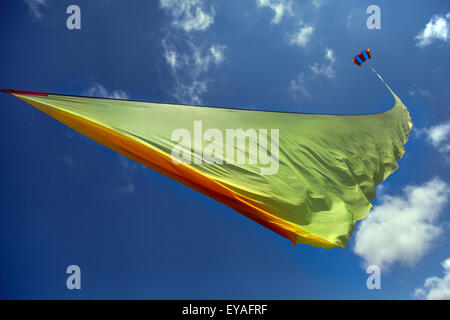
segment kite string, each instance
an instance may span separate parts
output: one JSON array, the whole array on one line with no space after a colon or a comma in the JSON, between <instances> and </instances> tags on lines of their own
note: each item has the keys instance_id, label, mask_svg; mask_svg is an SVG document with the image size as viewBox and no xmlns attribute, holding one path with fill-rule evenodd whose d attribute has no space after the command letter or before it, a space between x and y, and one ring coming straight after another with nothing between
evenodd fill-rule
<instances>
[{"instance_id":1,"label":"kite string","mask_svg":"<svg viewBox=\"0 0 450 320\"><path fill-rule=\"evenodd\" d=\"M397 96L390 87L381 76L375 69L375 68L370 65L370 67L372 70L378 77L382 82L388 89L394 97L396 99L400 99Z\"/></svg>"}]
</instances>

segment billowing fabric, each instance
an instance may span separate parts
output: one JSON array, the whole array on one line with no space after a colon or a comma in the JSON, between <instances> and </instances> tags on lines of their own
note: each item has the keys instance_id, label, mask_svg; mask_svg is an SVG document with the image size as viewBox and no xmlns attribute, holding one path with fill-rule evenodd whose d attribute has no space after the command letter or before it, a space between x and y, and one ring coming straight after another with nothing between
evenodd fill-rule
<instances>
[{"instance_id":1,"label":"billowing fabric","mask_svg":"<svg viewBox=\"0 0 450 320\"><path fill-rule=\"evenodd\" d=\"M115 151L213 198L291 241L326 248L345 247L357 221L366 217L372 207L371 202L375 197L375 186L379 184L398 168L397 162L402 156L412 125L408 110L388 86L395 100L395 105L387 112L365 115L338 115L304 114L193 106L84 97L9 90L5 90L70 127ZM241 129L249 134L245 145L234 143L234 150L226 149L227 129ZM259 158L252 162L250 152L259 143ZM187 140L182 143L182 133L192 132L192 144ZM221 161L234 152L234 158ZM180 156L174 162L174 154ZM177 213L166 213L175 217Z\"/></svg>"}]
</instances>

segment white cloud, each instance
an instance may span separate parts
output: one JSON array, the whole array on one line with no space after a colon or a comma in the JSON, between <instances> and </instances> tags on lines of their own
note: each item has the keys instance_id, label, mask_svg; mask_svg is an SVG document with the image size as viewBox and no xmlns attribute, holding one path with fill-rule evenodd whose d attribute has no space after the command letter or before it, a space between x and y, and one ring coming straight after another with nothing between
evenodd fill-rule
<instances>
[{"instance_id":1,"label":"white cloud","mask_svg":"<svg viewBox=\"0 0 450 320\"><path fill-rule=\"evenodd\" d=\"M428 45L437 40L445 41L446 43L450 36L450 12L445 15L446 16L440 15L434 15L426 25L425 29L416 36L415 38L417 41L416 45L420 47L424 47Z\"/></svg>"},{"instance_id":2,"label":"white cloud","mask_svg":"<svg viewBox=\"0 0 450 320\"><path fill-rule=\"evenodd\" d=\"M315 8L320 8L323 4L324 6L325 0L312 0L312 3Z\"/></svg>"},{"instance_id":3,"label":"white cloud","mask_svg":"<svg viewBox=\"0 0 450 320\"><path fill-rule=\"evenodd\" d=\"M258 7L265 7L269 8L274 11L274 16L272 20L271 21L272 24L276 24L280 23L283 17L286 13L291 14L292 12L292 8L291 10L292 5L291 2L279 0L278 1L274 0L256 0L256 3Z\"/></svg>"},{"instance_id":4,"label":"white cloud","mask_svg":"<svg viewBox=\"0 0 450 320\"><path fill-rule=\"evenodd\" d=\"M207 81L194 80L194 81L188 84L183 82L178 82L174 92L174 96L177 100L182 102L197 105L202 104L201 95L207 92Z\"/></svg>"},{"instance_id":5,"label":"white cloud","mask_svg":"<svg viewBox=\"0 0 450 320\"><path fill-rule=\"evenodd\" d=\"M43 15L41 11L41 7L46 6L48 6L47 0L25 0L23 1L27 4L29 12L30 12L33 17L33 19L38 20L42 19Z\"/></svg>"},{"instance_id":6,"label":"white cloud","mask_svg":"<svg viewBox=\"0 0 450 320\"><path fill-rule=\"evenodd\" d=\"M444 270L444 277L440 278L435 276L426 279L423 288L417 288L414 293L414 297L419 299L436 300L450 300L450 257L441 263Z\"/></svg>"},{"instance_id":7,"label":"white cloud","mask_svg":"<svg viewBox=\"0 0 450 320\"><path fill-rule=\"evenodd\" d=\"M175 84L172 94L179 102L190 104L202 104L201 95L207 92L209 82L208 73L211 69L211 66L218 66L225 61L225 57L226 46L218 44L206 44L205 41L199 38L199 34L207 29L213 22L214 11L211 7L210 19L205 18L205 6L203 0L184 0L180 1L170 0L160 0L161 8L168 10L172 17L171 26L173 27L170 31L166 29L166 35L162 41L163 56L168 66L170 67ZM185 31L191 31L196 30L196 33L188 32L181 34L176 30L180 28ZM192 12L196 12L195 16ZM194 21L193 17L197 17Z\"/></svg>"},{"instance_id":8,"label":"white cloud","mask_svg":"<svg viewBox=\"0 0 450 320\"><path fill-rule=\"evenodd\" d=\"M176 69L178 65L177 56L177 52L174 50L169 50L166 48L165 47L164 56L168 65L174 70Z\"/></svg>"},{"instance_id":9,"label":"white cloud","mask_svg":"<svg viewBox=\"0 0 450 320\"><path fill-rule=\"evenodd\" d=\"M300 73L296 79L292 79L291 81L288 89L294 99L299 101L304 99L305 98L311 98L311 95L308 90L305 84L305 78L304 73Z\"/></svg>"},{"instance_id":10,"label":"white cloud","mask_svg":"<svg viewBox=\"0 0 450 320\"><path fill-rule=\"evenodd\" d=\"M192 72L197 75L204 72L208 71L211 63L219 65L224 61L225 57L225 45L212 45L209 49L205 49L201 47L197 47L194 43L190 41L186 41L186 44L190 47L191 51L191 55L184 55L184 63L187 65L192 67Z\"/></svg>"},{"instance_id":11,"label":"white cloud","mask_svg":"<svg viewBox=\"0 0 450 320\"><path fill-rule=\"evenodd\" d=\"M327 78L331 78L335 77L335 71L333 67L336 60L333 50L327 48L325 51L325 59L328 62L320 66L317 62L310 66L312 73L306 76L302 71L296 78L290 81L288 89L293 99L298 101L302 100L306 98L311 98L311 94L307 87L306 82L306 78L313 82L314 78L313 74L326 76Z\"/></svg>"},{"instance_id":12,"label":"white cloud","mask_svg":"<svg viewBox=\"0 0 450 320\"><path fill-rule=\"evenodd\" d=\"M63 162L67 165L70 170L73 170L75 167L75 163L71 157L67 155L66 155L61 158Z\"/></svg>"},{"instance_id":13,"label":"white cloud","mask_svg":"<svg viewBox=\"0 0 450 320\"><path fill-rule=\"evenodd\" d=\"M168 11L172 17L172 25L180 28L187 32L194 31L203 31L209 28L209 27L214 21L215 12L211 7L208 13L204 7L204 2L201 0L160 0L160 4L161 8L168 10Z\"/></svg>"},{"instance_id":14,"label":"white cloud","mask_svg":"<svg viewBox=\"0 0 450 320\"><path fill-rule=\"evenodd\" d=\"M118 153L118 158L121 165L125 170L130 171L130 172L135 170L138 166L136 162Z\"/></svg>"},{"instance_id":15,"label":"white cloud","mask_svg":"<svg viewBox=\"0 0 450 320\"><path fill-rule=\"evenodd\" d=\"M315 63L311 66L310 67L314 74L318 75L322 75L330 79L335 77L335 71L333 67L336 60L333 50L327 48L325 51L325 58L328 62L326 64L320 65L317 63Z\"/></svg>"},{"instance_id":16,"label":"white cloud","mask_svg":"<svg viewBox=\"0 0 450 320\"><path fill-rule=\"evenodd\" d=\"M430 144L441 152L446 153L450 152L450 121L419 131L420 134L425 133L427 137L427 140Z\"/></svg>"},{"instance_id":17,"label":"white cloud","mask_svg":"<svg viewBox=\"0 0 450 320\"><path fill-rule=\"evenodd\" d=\"M164 37L161 43L163 50L163 58L164 56L166 63L171 67L171 71L175 73L182 62L182 55L179 54L174 44L169 41L168 37Z\"/></svg>"},{"instance_id":18,"label":"white cloud","mask_svg":"<svg viewBox=\"0 0 450 320\"><path fill-rule=\"evenodd\" d=\"M126 178L126 184L118 188L118 190L121 195L127 195L132 194L135 190L135 184L130 180L132 179Z\"/></svg>"},{"instance_id":19,"label":"white cloud","mask_svg":"<svg viewBox=\"0 0 450 320\"><path fill-rule=\"evenodd\" d=\"M437 177L420 186L406 186L403 195L391 196L384 194L380 197L380 204L376 205L367 218L360 222L360 225L355 237L354 252L364 259L366 266L374 264L386 268L396 262L412 266L431 248L433 241L443 232L437 221L448 201L449 186Z\"/></svg>"},{"instance_id":20,"label":"white cloud","mask_svg":"<svg viewBox=\"0 0 450 320\"><path fill-rule=\"evenodd\" d=\"M182 103L195 104L202 104L201 95L207 92L209 79L207 75L212 65L218 66L224 62L226 46L222 45L214 44L209 47L205 47L202 45L197 46L194 40L187 38L181 40L172 36L170 39L166 37L162 42L166 63L170 66L175 83L175 87L172 93L175 98Z\"/></svg>"},{"instance_id":21,"label":"white cloud","mask_svg":"<svg viewBox=\"0 0 450 320\"><path fill-rule=\"evenodd\" d=\"M212 45L209 50L212 55L213 59L216 64L219 64L223 62L225 58L224 51L225 53L225 46L223 45Z\"/></svg>"},{"instance_id":22,"label":"white cloud","mask_svg":"<svg viewBox=\"0 0 450 320\"><path fill-rule=\"evenodd\" d=\"M82 92L82 95L97 97L109 98L118 99L128 99L129 97L127 93L122 90L115 90L111 92L109 92L100 84L95 84L86 90Z\"/></svg>"},{"instance_id":23,"label":"white cloud","mask_svg":"<svg viewBox=\"0 0 450 320\"><path fill-rule=\"evenodd\" d=\"M347 29L351 30L352 28L352 23L354 16L352 12L351 12L347 14L346 19L346 25Z\"/></svg>"},{"instance_id":24,"label":"white cloud","mask_svg":"<svg viewBox=\"0 0 450 320\"><path fill-rule=\"evenodd\" d=\"M131 194L135 191L136 187L135 182L134 184L132 180L133 172L138 168L144 168L146 167L141 167L134 161L120 154L118 154L118 159L123 169L121 172L121 179L126 181L126 182L115 190L121 195L125 196Z\"/></svg>"},{"instance_id":25,"label":"white cloud","mask_svg":"<svg viewBox=\"0 0 450 320\"><path fill-rule=\"evenodd\" d=\"M301 47L306 47L312 36L314 32L314 27L310 26L311 25L306 25L302 27L301 27L298 32L292 35L291 35L289 40L290 44L297 45Z\"/></svg>"},{"instance_id":26,"label":"white cloud","mask_svg":"<svg viewBox=\"0 0 450 320\"><path fill-rule=\"evenodd\" d=\"M408 94L412 96L420 95L424 97L430 97L431 95L431 94L430 90L421 88L422 87L415 85L417 84L413 84L413 88L408 91Z\"/></svg>"}]
</instances>

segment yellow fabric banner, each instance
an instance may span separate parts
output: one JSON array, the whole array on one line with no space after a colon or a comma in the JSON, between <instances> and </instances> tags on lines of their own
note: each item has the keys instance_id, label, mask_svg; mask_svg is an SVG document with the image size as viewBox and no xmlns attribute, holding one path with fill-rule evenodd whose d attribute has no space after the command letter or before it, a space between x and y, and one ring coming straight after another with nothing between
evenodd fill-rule
<instances>
[{"instance_id":1,"label":"yellow fabric banner","mask_svg":"<svg viewBox=\"0 0 450 320\"><path fill-rule=\"evenodd\" d=\"M407 141L412 125L407 108L387 85L395 100L394 106L386 112L366 115L337 115L303 114L192 106L38 93L10 90L5 90L74 129L100 143L132 159L227 205L240 213L296 243L302 243L325 248L345 247L357 221L366 217L372 206L370 202L375 198L375 186L379 184L398 168L397 162L404 153L404 145Z\"/></svg>"}]
</instances>

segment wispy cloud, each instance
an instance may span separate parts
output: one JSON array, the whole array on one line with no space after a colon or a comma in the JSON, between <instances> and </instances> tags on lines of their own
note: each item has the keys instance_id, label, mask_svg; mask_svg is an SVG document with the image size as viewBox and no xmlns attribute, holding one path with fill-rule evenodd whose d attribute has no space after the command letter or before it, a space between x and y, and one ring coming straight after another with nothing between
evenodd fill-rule
<instances>
[{"instance_id":1,"label":"wispy cloud","mask_svg":"<svg viewBox=\"0 0 450 320\"><path fill-rule=\"evenodd\" d=\"M134 161L120 154L118 154L119 160L120 163L123 168L128 171L135 171L138 166L138 164Z\"/></svg>"},{"instance_id":2,"label":"wispy cloud","mask_svg":"<svg viewBox=\"0 0 450 320\"><path fill-rule=\"evenodd\" d=\"M76 167L75 164L74 160L72 159L73 158L67 155L64 155L61 159L67 166L70 169L68 170L72 170Z\"/></svg>"},{"instance_id":3,"label":"wispy cloud","mask_svg":"<svg viewBox=\"0 0 450 320\"><path fill-rule=\"evenodd\" d=\"M224 62L225 58L225 53L226 47L223 45L214 44L208 47L201 45L197 46L194 40L185 38L181 39L172 35L169 42L167 37L162 42L163 52L166 62L170 68L176 85L172 95L179 101L183 103L201 104L201 95L207 92L208 88L208 84L211 80L206 76L212 65L218 66Z\"/></svg>"},{"instance_id":4,"label":"wispy cloud","mask_svg":"<svg viewBox=\"0 0 450 320\"><path fill-rule=\"evenodd\" d=\"M167 45L165 39L163 42L163 48L164 52L163 54L167 64L172 68L175 72L179 65L178 61L179 57L177 52L173 49L169 49Z\"/></svg>"},{"instance_id":5,"label":"wispy cloud","mask_svg":"<svg viewBox=\"0 0 450 320\"><path fill-rule=\"evenodd\" d=\"M99 84L94 84L94 85L83 91L82 94L83 95L95 97L111 98L118 99L128 99L129 97L127 93L126 92L122 90L118 90L108 91L103 85Z\"/></svg>"},{"instance_id":6,"label":"wispy cloud","mask_svg":"<svg viewBox=\"0 0 450 320\"><path fill-rule=\"evenodd\" d=\"M161 0L161 8L169 12L172 18L169 29L161 42L163 52L163 56L172 74L175 84L172 94L180 103L201 104L202 102L201 96L208 91L208 84L213 81L207 76L212 66L218 67L225 61L226 55L226 46L217 43L207 44L198 36L204 31L213 23L214 10L212 7L207 11L211 13L211 19L199 18L202 23L191 21L194 16L191 12L204 12L196 17L203 17L203 13L206 12L205 5L203 0L185 0L181 1ZM210 21L207 23L203 23L205 21ZM198 32L190 32L195 30Z\"/></svg>"},{"instance_id":7,"label":"wispy cloud","mask_svg":"<svg viewBox=\"0 0 450 320\"><path fill-rule=\"evenodd\" d=\"M346 19L345 20L347 29L351 30L352 28L352 23L354 16L353 12L349 12L346 16Z\"/></svg>"},{"instance_id":8,"label":"wispy cloud","mask_svg":"<svg viewBox=\"0 0 450 320\"><path fill-rule=\"evenodd\" d=\"M304 100L306 98L311 98L311 95L306 85L305 77L304 73L299 73L298 77L294 79L292 79L289 85L288 89L293 98L298 101Z\"/></svg>"},{"instance_id":9,"label":"wispy cloud","mask_svg":"<svg viewBox=\"0 0 450 320\"><path fill-rule=\"evenodd\" d=\"M448 121L443 123L423 129L416 130L418 136L425 135L427 142L431 144L435 148L439 151L445 154L450 153L450 121Z\"/></svg>"},{"instance_id":10,"label":"wispy cloud","mask_svg":"<svg viewBox=\"0 0 450 320\"><path fill-rule=\"evenodd\" d=\"M425 47L438 40L442 41L447 42L450 36L450 12L445 15L434 15L426 25L425 29L418 34L415 38L417 40L416 45L420 47Z\"/></svg>"},{"instance_id":11,"label":"wispy cloud","mask_svg":"<svg viewBox=\"0 0 450 320\"><path fill-rule=\"evenodd\" d=\"M225 58L225 48L227 48L223 45L212 45L209 50L212 56L213 61L218 65L219 64L223 62Z\"/></svg>"},{"instance_id":12,"label":"wispy cloud","mask_svg":"<svg viewBox=\"0 0 450 320\"><path fill-rule=\"evenodd\" d=\"M208 80L199 81L201 80L195 80L188 84L179 79L176 79L176 86L175 90L173 94L175 98L179 101L183 103L187 103L191 104L198 105L202 104L201 95L207 92L208 88Z\"/></svg>"},{"instance_id":13,"label":"wispy cloud","mask_svg":"<svg viewBox=\"0 0 450 320\"><path fill-rule=\"evenodd\" d=\"M166 9L172 17L172 25L178 28L180 28L187 32L196 31L202 31L207 30L214 21L215 12L211 6L208 10L202 0L160 0L160 4L161 8Z\"/></svg>"},{"instance_id":14,"label":"wispy cloud","mask_svg":"<svg viewBox=\"0 0 450 320\"><path fill-rule=\"evenodd\" d=\"M293 45L296 45L302 47L306 47L310 41L314 32L314 27L310 25L303 25L299 30L299 31L289 36L289 43Z\"/></svg>"},{"instance_id":15,"label":"wispy cloud","mask_svg":"<svg viewBox=\"0 0 450 320\"><path fill-rule=\"evenodd\" d=\"M319 8L325 4L325 0L312 0L312 3L315 8Z\"/></svg>"},{"instance_id":16,"label":"wispy cloud","mask_svg":"<svg viewBox=\"0 0 450 320\"><path fill-rule=\"evenodd\" d=\"M134 193L135 189L135 185L131 180L131 179L127 177L126 180L126 184L118 188L118 191L120 194L125 196Z\"/></svg>"},{"instance_id":17,"label":"wispy cloud","mask_svg":"<svg viewBox=\"0 0 450 320\"><path fill-rule=\"evenodd\" d=\"M256 3L258 7L263 8L261 7L266 7L270 9L274 12L274 16L271 21L272 24L279 24L282 20L283 16L286 14L291 14L292 12L292 5L291 1L275 0L256 0Z\"/></svg>"},{"instance_id":18,"label":"wispy cloud","mask_svg":"<svg viewBox=\"0 0 450 320\"><path fill-rule=\"evenodd\" d=\"M327 48L326 50L325 48L325 55L326 63L321 65L319 63L315 63L312 65L310 67L314 74L318 75L322 75L330 79L335 77L334 62L335 64L336 59L333 50Z\"/></svg>"},{"instance_id":19,"label":"wispy cloud","mask_svg":"<svg viewBox=\"0 0 450 320\"><path fill-rule=\"evenodd\" d=\"M124 156L120 154L118 154L118 158L121 165L123 169L121 173L121 179L124 180L124 184L117 188L118 193L123 196L126 196L131 194L135 192L136 188L135 184L132 180L132 176L138 167L137 163Z\"/></svg>"},{"instance_id":20,"label":"wispy cloud","mask_svg":"<svg viewBox=\"0 0 450 320\"><path fill-rule=\"evenodd\" d=\"M310 66L311 72L307 74L300 72L296 78L291 80L289 84L288 90L294 100L300 101L306 99L310 99L312 96L310 90L308 89L307 82L312 82L317 80L317 75L326 77L330 79L335 77L336 73L334 69L334 64L336 60L333 49L325 48L325 57L326 63L322 64L317 63L317 62Z\"/></svg>"},{"instance_id":21,"label":"wispy cloud","mask_svg":"<svg viewBox=\"0 0 450 320\"><path fill-rule=\"evenodd\" d=\"M366 266L374 264L386 268L397 262L411 266L423 257L426 252L432 247L433 242L443 231L437 221L448 201L449 186L438 177L420 186L406 186L403 195L393 196L382 194L380 202L361 223L355 237L354 252L363 258Z\"/></svg>"},{"instance_id":22,"label":"wispy cloud","mask_svg":"<svg viewBox=\"0 0 450 320\"><path fill-rule=\"evenodd\" d=\"M210 49L204 49L196 46L192 43L188 43L191 48L191 61L187 62L194 66L193 70L196 75L200 74L200 73L208 71L211 63L219 65L224 61L225 55L225 45L213 45L208 48Z\"/></svg>"},{"instance_id":23,"label":"wispy cloud","mask_svg":"<svg viewBox=\"0 0 450 320\"><path fill-rule=\"evenodd\" d=\"M47 0L24 0L28 7L28 9L34 20L41 20L43 16L42 12L41 11L42 7L47 6L48 6Z\"/></svg>"},{"instance_id":24,"label":"wispy cloud","mask_svg":"<svg viewBox=\"0 0 450 320\"><path fill-rule=\"evenodd\" d=\"M424 89L421 87L415 84L413 84L411 89L408 92L409 95L414 96L420 95L424 97L430 97L431 95L431 94L430 90L426 89Z\"/></svg>"},{"instance_id":25,"label":"wispy cloud","mask_svg":"<svg viewBox=\"0 0 450 320\"><path fill-rule=\"evenodd\" d=\"M450 300L450 257L441 263L442 267L444 270L444 274L443 278L441 278L434 276L426 279L423 288L417 288L414 293L414 298L420 299L433 300Z\"/></svg>"}]
</instances>

